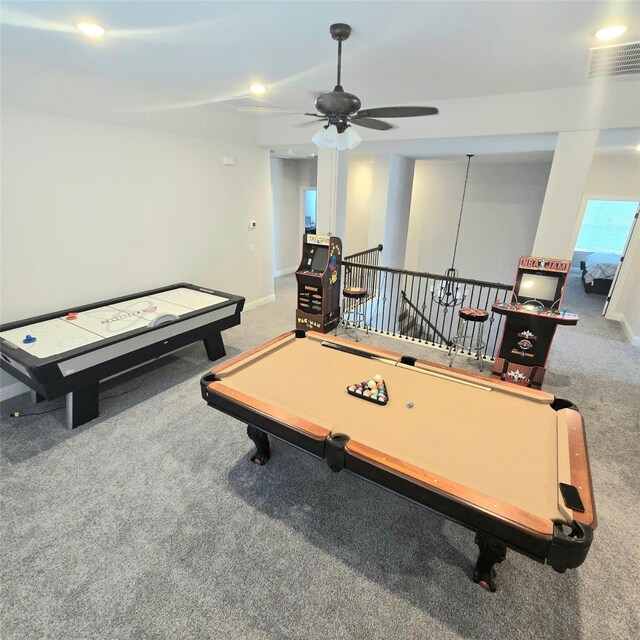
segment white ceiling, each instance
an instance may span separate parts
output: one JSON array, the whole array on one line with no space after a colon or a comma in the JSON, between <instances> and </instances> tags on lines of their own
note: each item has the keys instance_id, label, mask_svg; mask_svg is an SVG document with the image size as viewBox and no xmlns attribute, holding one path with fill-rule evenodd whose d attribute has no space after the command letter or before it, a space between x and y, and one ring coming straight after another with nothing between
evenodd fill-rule
<instances>
[{"instance_id":1,"label":"white ceiling","mask_svg":"<svg viewBox=\"0 0 640 640\"><path fill-rule=\"evenodd\" d=\"M270 87L265 100L291 112L313 111L314 93L333 89L335 82L337 45L328 34L332 22L347 22L354 28L350 39L343 44L342 83L346 91L359 95L364 108L413 104L437 105L447 100L551 90L585 85L589 47L601 46L592 33L607 23L622 21L632 26L623 41L640 40L640 3L620 1L445 1L277 2L167 1L53 2L2 2L2 54L29 67L86 76L165 96L167 106L214 105L226 99L246 95L249 83L260 80ZM71 26L79 20L93 20L108 28L108 36L100 41L89 41ZM406 152L419 157L423 153L419 144L404 140ZM492 140L496 153L503 151L500 143ZM547 150L551 134L538 149ZM283 117L263 114L260 119ZM399 128L407 121L395 120ZM523 136L522 151L528 148Z\"/></svg>"}]
</instances>

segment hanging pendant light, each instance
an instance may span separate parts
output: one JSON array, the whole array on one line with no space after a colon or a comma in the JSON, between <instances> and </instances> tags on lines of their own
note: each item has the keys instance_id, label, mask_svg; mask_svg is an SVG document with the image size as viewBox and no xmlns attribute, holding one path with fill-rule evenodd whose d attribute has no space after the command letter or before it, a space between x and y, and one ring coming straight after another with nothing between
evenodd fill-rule
<instances>
[{"instance_id":1,"label":"hanging pendant light","mask_svg":"<svg viewBox=\"0 0 640 640\"><path fill-rule=\"evenodd\" d=\"M443 281L437 291L432 290L432 300L446 309L454 307L462 303L466 295L464 285L453 281L458 278L458 272L455 266L455 262L462 218L469 173L470 164L473 154L467 154L468 160L462 197L458 223L451 266L445 273L446 280Z\"/></svg>"}]
</instances>

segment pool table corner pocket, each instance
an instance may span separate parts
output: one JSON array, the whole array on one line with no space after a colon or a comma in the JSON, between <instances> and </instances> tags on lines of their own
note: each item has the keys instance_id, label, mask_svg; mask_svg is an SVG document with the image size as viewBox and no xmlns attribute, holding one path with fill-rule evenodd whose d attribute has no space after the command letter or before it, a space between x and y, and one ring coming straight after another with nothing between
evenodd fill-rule
<instances>
[{"instance_id":1,"label":"pool table corner pocket","mask_svg":"<svg viewBox=\"0 0 640 640\"><path fill-rule=\"evenodd\" d=\"M593 531L591 527L574 519L570 524L559 522L554 522L553 535L547 555L547 562L557 573L563 573L568 569L572 569L581 565L585 560L593 539Z\"/></svg>"}]
</instances>

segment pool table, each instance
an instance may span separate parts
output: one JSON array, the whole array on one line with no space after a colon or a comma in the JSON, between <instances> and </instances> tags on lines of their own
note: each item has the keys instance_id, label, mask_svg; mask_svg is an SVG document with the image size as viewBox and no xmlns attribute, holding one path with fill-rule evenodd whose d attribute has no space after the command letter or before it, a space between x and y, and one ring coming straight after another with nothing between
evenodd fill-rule
<instances>
[{"instance_id":1,"label":"pool table","mask_svg":"<svg viewBox=\"0 0 640 640\"><path fill-rule=\"evenodd\" d=\"M473 578L485 589L495 591L495 565L505 560L507 547L553 567L559 573L582 564L591 545L596 517L583 419L575 406L550 394L338 338L312 332L293 331L219 365L201 379L201 394L209 405L247 424L249 436L258 448L251 461L265 464L270 457L269 434L325 460L332 471L346 470L424 506L476 532L475 541L480 551ZM375 375L381 375L389 397L385 405L348 392L353 383L370 380Z\"/></svg>"}]
</instances>

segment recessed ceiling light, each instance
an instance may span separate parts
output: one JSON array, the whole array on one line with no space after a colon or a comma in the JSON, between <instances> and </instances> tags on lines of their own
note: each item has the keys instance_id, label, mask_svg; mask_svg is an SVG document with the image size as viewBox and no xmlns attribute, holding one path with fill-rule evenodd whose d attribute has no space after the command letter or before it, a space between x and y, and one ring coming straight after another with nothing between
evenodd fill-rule
<instances>
[{"instance_id":1,"label":"recessed ceiling light","mask_svg":"<svg viewBox=\"0 0 640 640\"><path fill-rule=\"evenodd\" d=\"M612 25L601 29L595 33L595 37L601 40L609 40L614 39L618 37L627 31L628 27L624 25Z\"/></svg>"},{"instance_id":2,"label":"recessed ceiling light","mask_svg":"<svg viewBox=\"0 0 640 640\"><path fill-rule=\"evenodd\" d=\"M74 26L83 34L93 38L98 38L103 36L106 32L105 28L97 24L93 23L78 23Z\"/></svg>"},{"instance_id":3,"label":"recessed ceiling light","mask_svg":"<svg viewBox=\"0 0 640 640\"><path fill-rule=\"evenodd\" d=\"M253 95L261 95L265 93L267 89L265 85L259 84L253 84L248 87Z\"/></svg>"}]
</instances>

